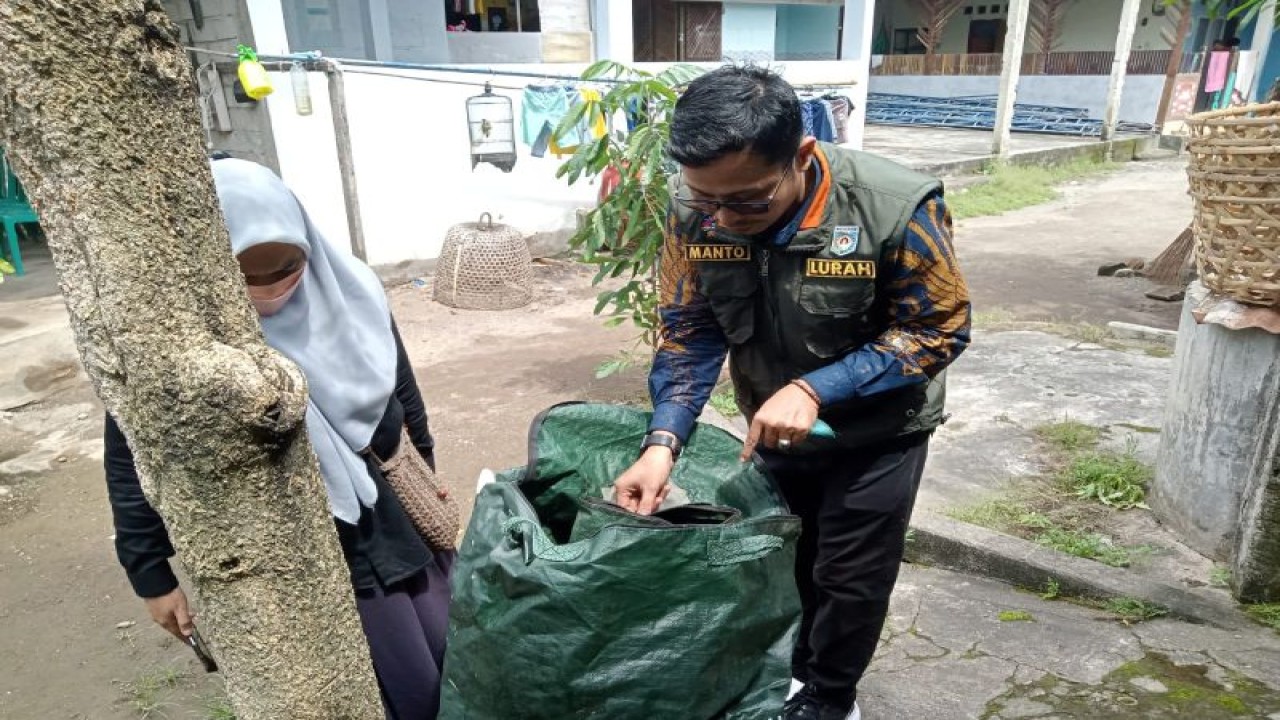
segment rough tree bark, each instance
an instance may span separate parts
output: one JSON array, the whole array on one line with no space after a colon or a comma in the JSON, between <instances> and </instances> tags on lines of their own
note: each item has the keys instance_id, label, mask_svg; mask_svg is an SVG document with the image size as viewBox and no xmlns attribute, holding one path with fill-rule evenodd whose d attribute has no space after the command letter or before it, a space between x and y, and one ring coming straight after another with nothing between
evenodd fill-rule
<instances>
[{"instance_id":1,"label":"rough tree bark","mask_svg":"<svg viewBox=\"0 0 1280 720\"><path fill-rule=\"evenodd\" d=\"M0 136L45 226L82 360L102 400L123 428L134 451L146 496L162 515L200 603L200 619L226 677L229 696L240 720L382 718L382 711L346 570L304 426L306 387L301 371L264 344L221 220L203 143L191 71L176 30L157 0L0 0Z\"/></svg>"},{"instance_id":2,"label":"rough tree bark","mask_svg":"<svg viewBox=\"0 0 1280 720\"><path fill-rule=\"evenodd\" d=\"M946 27L955 14L964 6L966 0L910 0L916 11L921 28L917 33L917 37L925 48L925 74L935 73L936 49L942 40Z\"/></svg>"}]
</instances>

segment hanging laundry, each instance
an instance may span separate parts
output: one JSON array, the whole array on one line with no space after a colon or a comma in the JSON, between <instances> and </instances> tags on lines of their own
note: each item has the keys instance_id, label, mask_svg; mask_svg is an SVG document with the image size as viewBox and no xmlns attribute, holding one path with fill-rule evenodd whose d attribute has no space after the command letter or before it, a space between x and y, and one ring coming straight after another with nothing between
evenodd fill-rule
<instances>
[{"instance_id":1,"label":"hanging laundry","mask_svg":"<svg viewBox=\"0 0 1280 720\"><path fill-rule=\"evenodd\" d=\"M628 132L634 131L636 127L647 123L647 114L646 110L642 105L639 99L632 98L627 104L625 112L627 127Z\"/></svg>"},{"instance_id":2,"label":"hanging laundry","mask_svg":"<svg viewBox=\"0 0 1280 720\"><path fill-rule=\"evenodd\" d=\"M830 110L826 103L819 99L809 99L803 101L801 105L803 126L805 134L821 141L832 142L836 141L835 123Z\"/></svg>"},{"instance_id":3,"label":"hanging laundry","mask_svg":"<svg viewBox=\"0 0 1280 720\"><path fill-rule=\"evenodd\" d=\"M545 125L556 126L568 111L569 99L560 86L538 86L530 85L525 88L522 94L521 111L521 138L524 143L532 146L542 133Z\"/></svg>"},{"instance_id":4,"label":"hanging laundry","mask_svg":"<svg viewBox=\"0 0 1280 720\"><path fill-rule=\"evenodd\" d=\"M573 106L582 102L582 96L575 88L568 86L531 86L526 87L522 95L521 113L522 117L521 140L533 148L533 157L542 157L548 147L556 155L570 154L589 136L586 124L582 123L570 129L560 138L555 138L555 131Z\"/></svg>"},{"instance_id":5,"label":"hanging laundry","mask_svg":"<svg viewBox=\"0 0 1280 720\"><path fill-rule=\"evenodd\" d=\"M585 119L588 126L587 131L592 139L598 139L605 136L607 132L606 120L604 114L599 105L604 100L601 94L598 90L592 89L581 89L580 95L583 102L590 103L597 103L597 109L590 118Z\"/></svg>"},{"instance_id":6,"label":"hanging laundry","mask_svg":"<svg viewBox=\"0 0 1280 720\"><path fill-rule=\"evenodd\" d=\"M848 143L848 126L850 115L852 114L853 104L849 98L839 95L827 95L821 98L827 102L833 115L836 138L835 142L841 144Z\"/></svg>"},{"instance_id":7,"label":"hanging laundry","mask_svg":"<svg viewBox=\"0 0 1280 720\"><path fill-rule=\"evenodd\" d=\"M1211 53L1206 75L1204 91L1210 93L1220 91L1225 87L1230 66L1231 53L1227 51L1217 51Z\"/></svg>"}]
</instances>

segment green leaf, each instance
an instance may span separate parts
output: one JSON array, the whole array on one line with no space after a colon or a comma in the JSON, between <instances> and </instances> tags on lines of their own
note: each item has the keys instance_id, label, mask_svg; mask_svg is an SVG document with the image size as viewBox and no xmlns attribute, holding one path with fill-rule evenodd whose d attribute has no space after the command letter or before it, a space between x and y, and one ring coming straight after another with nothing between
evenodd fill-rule
<instances>
[{"instance_id":1,"label":"green leaf","mask_svg":"<svg viewBox=\"0 0 1280 720\"><path fill-rule=\"evenodd\" d=\"M576 103L570 107L569 111L561 120L553 132L553 136L557 141L569 134L572 131L581 123L585 116L588 108L588 103Z\"/></svg>"},{"instance_id":2,"label":"green leaf","mask_svg":"<svg viewBox=\"0 0 1280 720\"><path fill-rule=\"evenodd\" d=\"M3 282L3 274L16 274L16 268L10 263L2 258L0 258L0 282Z\"/></svg>"},{"instance_id":3,"label":"green leaf","mask_svg":"<svg viewBox=\"0 0 1280 720\"><path fill-rule=\"evenodd\" d=\"M604 379L626 368L626 360L615 359L604 362L597 367L595 375L596 379Z\"/></svg>"},{"instance_id":4,"label":"green leaf","mask_svg":"<svg viewBox=\"0 0 1280 720\"><path fill-rule=\"evenodd\" d=\"M593 310L593 314L599 315L612 300L615 293L612 291L606 291L601 293L597 297L597 302Z\"/></svg>"}]
</instances>

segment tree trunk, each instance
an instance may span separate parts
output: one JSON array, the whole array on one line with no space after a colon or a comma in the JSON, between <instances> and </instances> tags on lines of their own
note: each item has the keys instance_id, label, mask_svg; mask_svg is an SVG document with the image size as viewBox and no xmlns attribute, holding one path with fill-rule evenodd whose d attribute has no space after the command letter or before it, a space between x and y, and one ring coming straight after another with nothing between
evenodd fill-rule
<instances>
[{"instance_id":1,"label":"tree trunk","mask_svg":"<svg viewBox=\"0 0 1280 720\"><path fill-rule=\"evenodd\" d=\"M222 222L205 153L191 70L176 30L157 0L0 0L0 134L45 228L83 363L101 399L123 428L135 455L145 494L164 520L200 604L200 622L225 675L230 699L240 719L382 719L382 710L345 565L305 430L306 384L298 368L264 344Z\"/></svg>"}]
</instances>

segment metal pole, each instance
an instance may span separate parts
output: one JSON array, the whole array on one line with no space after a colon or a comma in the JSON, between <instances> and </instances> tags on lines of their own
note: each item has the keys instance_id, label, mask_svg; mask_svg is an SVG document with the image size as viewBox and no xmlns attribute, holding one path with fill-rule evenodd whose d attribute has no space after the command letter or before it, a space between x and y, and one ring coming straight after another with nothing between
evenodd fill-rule
<instances>
[{"instance_id":1,"label":"metal pole","mask_svg":"<svg viewBox=\"0 0 1280 720\"><path fill-rule=\"evenodd\" d=\"M328 61L326 65L331 112L348 224L352 254L362 261L367 262L367 256L354 165L342 66L336 61Z\"/></svg>"},{"instance_id":2,"label":"metal pole","mask_svg":"<svg viewBox=\"0 0 1280 720\"><path fill-rule=\"evenodd\" d=\"M1011 129L1016 100L1016 89L1020 75L1029 11L1029 0L1012 0L1009 5L1007 28L1003 51L1002 70L994 129L993 154L998 160L1005 160L1010 153Z\"/></svg>"},{"instance_id":3,"label":"metal pole","mask_svg":"<svg viewBox=\"0 0 1280 720\"><path fill-rule=\"evenodd\" d=\"M1125 0L1121 13L1109 87L1107 102L1101 134L1101 138L1104 142L1113 140L1119 116L1121 98L1140 7L1141 0Z\"/></svg>"}]
</instances>

